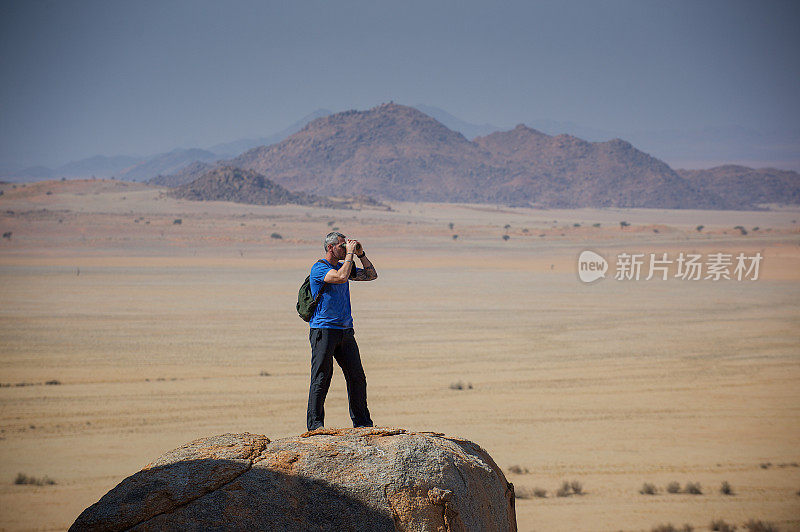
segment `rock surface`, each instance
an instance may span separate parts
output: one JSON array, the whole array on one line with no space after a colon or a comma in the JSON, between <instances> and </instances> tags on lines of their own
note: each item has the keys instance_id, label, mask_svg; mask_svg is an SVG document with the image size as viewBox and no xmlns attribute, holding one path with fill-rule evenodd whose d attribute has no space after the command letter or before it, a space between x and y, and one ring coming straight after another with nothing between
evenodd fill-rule
<instances>
[{"instance_id":1,"label":"rock surface","mask_svg":"<svg viewBox=\"0 0 800 532\"><path fill-rule=\"evenodd\" d=\"M265 435L229 434L197 440L168 453L125 480L81 514L69 530L397 530L420 531L516 530L513 487L488 454L476 443L435 433L386 428L323 429L271 442Z\"/></svg>"}]
</instances>

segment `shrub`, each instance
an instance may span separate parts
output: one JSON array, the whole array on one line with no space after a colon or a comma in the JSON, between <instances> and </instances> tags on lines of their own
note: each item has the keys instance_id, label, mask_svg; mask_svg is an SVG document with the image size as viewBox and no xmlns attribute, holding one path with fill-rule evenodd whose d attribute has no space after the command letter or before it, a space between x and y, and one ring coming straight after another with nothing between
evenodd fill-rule
<instances>
[{"instance_id":1,"label":"shrub","mask_svg":"<svg viewBox=\"0 0 800 532\"><path fill-rule=\"evenodd\" d=\"M720 493L724 495L734 495L734 492L731 486L728 481L723 481L720 488Z\"/></svg>"},{"instance_id":2,"label":"shrub","mask_svg":"<svg viewBox=\"0 0 800 532\"><path fill-rule=\"evenodd\" d=\"M579 495L583 495L583 490L582 485L580 482L576 481L573 480L570 484L573 494Z\"/></svg>"},{"instance_id":3,"label":"shrub","mask_svg":"<svg viewBox=\"0 0 800 532\"><path fill-rule=\"evenodd\" d=\"M718 532L732 532L736 531L737 527L735 525L731 525L720 519L721 520L715 520L711 522L710 526L710 530Z\"/></svg>"},{"instance_id":4,"label":"shrub","mask_svg":"<svg viewBox=\"0 0 800 532\"><path fill-rule=\"evenodd\" d=\"M173 221L173 225L181 225L182 223L182 219L174 219Z\"/></svg>"},{"instance_id":5,"label":"shrub","mask_svg":"<svg viewBox=\"0 0 800 532\"><path fill-rule=\"evenodd\" d=\"M626 221L621 221L620 224L621 229L624 229L626 227L631 226L629 225L631 224Z\"/></svg>"},{"instance_id":6,"label":"shrub","mask_svg":"<svg viewBox=\"0 0 800 532\"><path fill-rule=\"evenodd\" d=\"M270 376L270 373L262 370L259 375L262 376Z\"/></svg>"},{"instance_id":7,"label":"shrub","mask_svg":"<svg viewBox=\"0 0 800 532\"><path fill-rule=\"evenodd\" d=\"M680 484L677 482L671 482L666 486L666 491L671 494L675 494L680 493Z\"/></svg>"},{"instance_id":8,"label":"shrub","mask_svg":"<svg viewBox=\"0 0 800 532\"><path fill-rule=\"evenodd\" d=\"M696 483L688 482L684 488L684 492L689 494L698 495L702 494L702 489L700 484Z\"/></svg>"},{"instance_id":9,"label":"shrub","mask_svg":"<svg viewBox=\"0 0 800 532\"><path fill-rule=\"evenodd\" d=\"M546 498L547 496L547 491L541 488L537 487L533 489L533 493L535 497L540 498Z\"/></svg>"},{"instance_id":10,"label":"shrub","mask_svg":"<svg viewBox=\"0 0 800 532\"><path fill-rule=\"evenodd\" d=\"M454 223L452 222L451 221L448 225L450 230L452 231L454 227Z\"/></svg>"},{"instance_id":11,"label":"shrub","mask_svg":"<svg viewBox=\"0 0 800 532\"><path fill-rule=\"evenodd\" d=\"M458 235L457 234L453 234L452 237L453 240L457 240L458 239Z\"/></svg>"},{"instance_id":12,"label":"shrub","mask_svg":"<svg viewBox=\"0 0 800 532\"><path fill-rule=\"evenodd\" d=\"M515 499L528 499L532 498L533 494L529 489L522 487L515 487L514 492Z\"/></svg>"},{"instance_id":13,"label":"shrub","mask_svg":"<svg viewBox=\"0 0 800 532\"><path fill-rule=\"evenodd\" d=\"M334 221L331 221L327 222L327 224L329 227L334 226L332 225L336 222Z\"/></svg>"},{"instance_id":14,"label":"shrub","mask_svg":"<svg viewBox=\"0 0 800 532\"><path fill-rule=\"evenodd\" d=\"M449 387L449 388L453 390L473 389L473 385L471 383L467 383L466 385L461 381L457 381L459 382L451 383Z\"/></svg>"},{"instance_id":15,"label":"shrub","mask_svg":"<svg viewBox=\"0 0 800 532\"><path fill-rule=\"evenodd\" d=\"M644 483L642 487L639 492L640 494L651 495L656 495L658 491L655 485L648 483Z\"/></svg>"},{"instance_id":16,"label":"shrub","mask_svg":"<svg viewBox=\"0 0 800 532\"><path fill-rule=\"evenodd\" d=\"M515 474L528 474L529 472L528 468L524 468L518 465L513 465L508 468L508 472Z\"/></svg>"},{"instance_id":17,"label":"shrub","mask_svg":"<svg viewBox=\"0 0 800 532\"><path fill-rule=\"evenodd\" d=\"M269 236L273 239L282 239L282 235L281 235L278 233L274 232Z\"/></svg>"},{"instance_id":18,"label":"shrub","mask_svg":"<svg viewBox=\"0 0 800 532\"><path fill-rule=\"evenodd\" d=\"M510 237L508 236L510 235L504 234L502 237L502 238L504 241L508 241Z\"/></svg>"},{"instance_id":19,"label":"shrub","mask_svg":"<svg viewBox=\"0 0 800 532\"><path fill-rule=\"evenodd\" d=\"M12 232L10 231L2 233L4 234L1 236L6 239L11 239L12 236Z\"/></svg>"},{"instance_id":20,"label":"shrub","mask_svg":"<svg viewBox=\"0 0 800 532\"><path fill-rule=\"evenodd\" d=\"M691 532L694 530L692 526L686 523L682 528L677 528L671 524L663 524L652 528L652 532Z\"/></svg>"},{"instance_id":21,"label":"shrub","mask_svg":"<svg viewBox=\"0 0 800 532\"><path fill-rule=\"evenodd\" d=\"M741 235L747 235L747 233L746 229L742 226L738 225L740 226L736 226L733 228L739 230Z\"/></svg>"},{"instance_id":22,"label":"shrub","mask_svg":"<svg viewBox=\"0 0 800 532\"><path fill-rule=\"evenodd\" d=\"M45 382L46 385L60 385L61 383L60 381L53 379L55 380L50 380Z\"/></svg>"},{"instance_id":23,"label":"shrub","mask_svg":"<svg viewBox=\"0 0 800 532\"><path fill-rule=\"evenodd\" d=\"M18 473L18 474L14 481L14 484L19 485L34 485L39 486L50 485L54 485L57 483L55 481L46 476L41 478L26 475L22 473Z\"/></svg>"},{"instance_id":24,"label":"shrub","mask_svg":"<svg viewBox=\"0 0 800 532\"><path fill-rule=\"evenodd\" d=\"M571 491L569 482L565 481L564 481L561 486L556 492L556 496L559 497L566 497L570 495L571 495Z\"/></svg>"},{"instance_id":25,"label":"shrub","mask_svg":"<svg viewBox=\"0 0 800 532\"><path fill-rule=\"evenodd\" d=\"M582 225L579 223L575 223L574 222L573 227L579 227Z\"/></svg>"},{"instance_id":26,"label":"shrub","mask_svg":"<svg viewBox=\"0 0 800 532\"><path fill-rule=\"evenodd\" d=\"M599 223L595 223L594 222L593 227L598 228L602 225Z\"/></svg>"},{"instance_id":27,"label":"shrub","mask_svg":"<svg viewBox=\"0 0 800 532\"><path fill-rule=\"evenodd\" d=\"M779 532L779 529L773 524L768 522L764 522L757 520L750 519L743 525L745 530L749 532Z\"/></svg>"},{"instance_id":28,"label":"shrub","mask_svg":"<svg viewBox=\"0 0 800 532\"><path fill-rule=\"evenodd\" d=\"M510 224L506 224L504 227L505 231L506 230L510 229L511 225Z\"/></svg>"},{"instance_id":29,"label":"shrub","mask_svg":"<svg viewBox=\"0 0 800 532\"><path fill-rule=\"evenodd\" d=\"M696 231L698 232L700 232L704 229L704 225L699 225L696 227Z\"/></svg>"}]
</instances>

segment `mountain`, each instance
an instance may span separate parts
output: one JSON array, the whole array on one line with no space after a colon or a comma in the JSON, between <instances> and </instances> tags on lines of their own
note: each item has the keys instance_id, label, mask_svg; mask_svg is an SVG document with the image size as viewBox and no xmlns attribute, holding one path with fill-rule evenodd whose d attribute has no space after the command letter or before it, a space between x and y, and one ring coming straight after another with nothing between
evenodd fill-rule
<instances>
[{"instance_id":1,"label":"mountain","mask_svg":"<svg viewBox=\"0 0 800 532\"><path fill-rule=\"evenodd\" d=\"M174 187L189 183L206 173L215 168L215 165L210 163L195 161L175 172L171 174L163 175L160 174L148 181L148 183L159 186ZM224 161L218 161L217 166L223 165Z\"/></svg>"},{"instance_id":2,"label":"mountain","mask_svg":"<svg viewBox=\"0 0 800 532\"><path fill-rule=\"evenodd\" d=\"M489 124L475 124L464 121L458 118L444 110L437 107L420 104L413 106L418 110L435 119L452 130L461 133L466 139L474 139L475 137L487 135L497 131L501 131L503 128Z\"/></svg>"},{"instance_id":3,"label":"mountain","mask_svg":"<svg viewBox=\"0 0 800 532\"><path fill-rule=\"evenodd\" d=\"M800 204L800 176L798 172L768 168L756 169L735 165L724 165L704 170L686 170L680 169L676 172L694 185L716 193L728 202L738 203L765 204L785 204L796 205Z\"/></svg>"},{"instance_id":4,"label":"mountain","mask_svg":"<svg viewBox=\"0 0 800 532\"><path fill-rule=\"evenodd\" d=\"M163 183L159 182L160 177L178 173L186 166L196 161L209 163L221 159L233 157L251 148L279 142L299 130L314 119L332 114L330 110L320 109L307 115L283 130L266 137L247 139L241 139L231 142L218 144L206 150L198 149L178 149L145 157L122 155L108 157L100 155L76 161L54 168L35 166L20 169L9 167L0 170L0 176L12 182L59 178L88 177L108 178L113 176L127 180L145 180L157 177L152 182L174 187L174 179ZM198 168L193 168L195 178Z\"/></svg>"},{"instance_id":5,"label":"mountain","mask_svg":"<svg viewBox=\"0 0 800 532\"><path fill-rule=\"evenodd\" d=\"M520 196L537 205L563 208L594 207L699 208L743 208L745 204L727 202L717 195L693 185L672 170L667 164L640 151L620 138L605 142L590 142L568 135L551 136L519 124L514 130L476 138L475 143L492 154L491 159L494 166L510 169L511 179L494 185L495 197L511 203Z\"/></svg>"},{"instance_id":6,"label":"mountain","mask_svg":"<svg viewBox=\"0 0 800 532\"><path fill-rule=\"evenodd\" d=\"M619 139L594 144L568 135L550 136L524 126L505 132L497 132L471 141L415 108L389 103L364 111L347 111L314 120L301 130L278 144L255 148L227 162L231 165L254 170L288 189L323 195L363 194L391 200L466 202L493 202L550 207L744 208L742 204L723 200L718 194L696 187L663 163Z\"/></svg>"},{"instance_id":7,"label":"mountain","mask_svg":"<svg viewBox=\"0 0 800 532\"><path fill-rule=\"evenodd\" d=\"M331 115L332 111L325 109L318 109L302 118L284 129L276 133L265 137L256 138L240 139L232 142L217 144L207 149L222 158L228 158L233 157L255 147L274 144L279 142L303 128L308 123L315 119L326 116Z\"/></svg>"},{"instance_id":8,"label":"mountain","mask_svg":"<svg viewBox=\"0 0 800 532\"><path fill-rule=\"evenodd\" d=\"M308 205L331 208L350 208L354 206L380 208L389 208L367 197L330 199L300 192L291 192L254 171L225 165L212 169L193 181L170 190L168 194L175 198L199 201L226 201L262 205L280 205L289 204Z\"/></svg>"},{"instance_id":9,"label":"mountain","mask_svg":"<svg viewBox=\"0 0 800 532\"><path fill-rule=\"evenodd\" d=\"M127 180L146 180L156 175L173 173L196 161L205 162L210 162L215 161L220 158L216 154L206 150L196 149L176 149L170 152L156 155L146 159L117 174L116 177Z\"/></svg>"}]
</instances>

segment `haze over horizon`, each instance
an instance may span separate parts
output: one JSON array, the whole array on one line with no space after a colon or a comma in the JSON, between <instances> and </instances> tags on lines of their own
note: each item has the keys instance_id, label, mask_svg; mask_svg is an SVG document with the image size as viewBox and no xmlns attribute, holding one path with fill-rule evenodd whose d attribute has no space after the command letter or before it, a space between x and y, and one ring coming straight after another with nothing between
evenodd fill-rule
<instances>
[{"instance_id":1,"label":"haze over horizon","mask_svg":"<svg viewBox=\"0 0 800 532\"><path fill-rule=\"evenodd\" d=\"M800 3L776 1L635 2L629 1L510 2L499 5L471 2L349 2L345 5L320 2L291 3L244 1L89 2L4 1L0 6L0 112L0 169L59 164L95 155L152 154L179 148L208 147L238 139L271 135L317 109L366 109L387 101L440 108L466 122L509 128L519 123L544 124L593 140L620 136L676 167L739 162L800 169L800 57Z\"/></svg>"}]
</instances>

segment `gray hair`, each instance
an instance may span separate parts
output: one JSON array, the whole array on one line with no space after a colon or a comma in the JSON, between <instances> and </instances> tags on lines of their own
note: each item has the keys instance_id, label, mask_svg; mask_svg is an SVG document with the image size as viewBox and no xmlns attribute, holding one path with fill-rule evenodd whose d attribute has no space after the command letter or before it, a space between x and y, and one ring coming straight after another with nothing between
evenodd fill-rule
<instances>
[{"instance_id":1,"label":"gray hair","mask_svg":"<svg viewBox=\"0 0 800 532\"><path fill-rule=\"evenodd\" d=\"M328 245L334 245L338 244L339 237L344 238L346 236L336 231L334 231L327 234L324 241L324 251L328 252Z\"/></svg>"}]
</instances>

